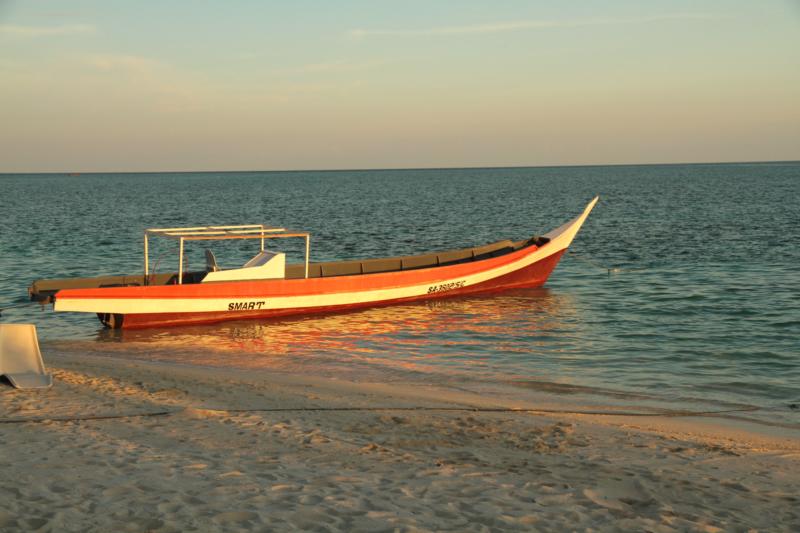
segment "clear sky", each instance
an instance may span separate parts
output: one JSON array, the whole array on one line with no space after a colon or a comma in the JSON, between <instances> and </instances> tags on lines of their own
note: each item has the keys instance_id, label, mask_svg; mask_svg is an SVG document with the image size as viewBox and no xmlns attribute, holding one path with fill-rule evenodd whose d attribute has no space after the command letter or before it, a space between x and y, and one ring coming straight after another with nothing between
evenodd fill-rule
<instances>
[{"instance_id":1,"label":"clear sky","mask_svg":"<svg viewBox=\"0 0 800 533\"><path fill-rule=\"evenodd\" d=\"M499 1L222 1L0 0L0 172L77 171L241 170L552 165L773 160L800 160L800 4L797 0Z\"/></svg>"}]
</instances>

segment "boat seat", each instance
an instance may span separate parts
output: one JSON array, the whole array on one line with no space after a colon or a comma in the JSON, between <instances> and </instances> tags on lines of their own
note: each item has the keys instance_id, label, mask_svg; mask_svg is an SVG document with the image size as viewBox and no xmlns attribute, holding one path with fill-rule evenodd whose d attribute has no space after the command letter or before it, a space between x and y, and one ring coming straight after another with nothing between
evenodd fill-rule
<instances>
[{"instance_id":1,"label":"boat seat","mask_svg":"<svg viewBox=\"0 0 800 533\"><path fill-rule=\"evenodd\" d=\"M439 253L437 256L439 265L445 265L461 263L473 260L473 253L472 249L462 249Z\"/></svg>"},{"instance_id":2,"label":"boat seat","mask_svg":"<svg viewBox=\"0 0 800 533\"><path fill-rule=\"evenodd\" d=\"M292 264L286 265L285 274L285 279L299 279L304 277L304 264Z\"/></svg>"},{"instance_id":3,"label":"boat seat","mask_svg":"<svg viewBox=\"0 0 800 533\"><path fill-rule=\"evenodd\" d=\"M216 261L215 254L209 249L205 249L206 268L206 272L218 272L220 269Z\"/></svg>"},{"instance_id":4,"label":"boat seat","mask_svg":"<svg viewBox=\"0 0 800 533\"><path fill-rule=\"evenodd\" d=\"M285 269L285 279L303 279L305 276L305 265L301 263L302 264L295 264L287 265ZM309 263L309 278L316 278L321 277L321 269L319 263Z\"/></svg>"},{"instance_id":5,"label":"boat seat","mask_svg":"<svg viewBox=\"0 0 800 533\"><path fill-rule=\"evenodd\" d=\"M308 278L317 278L322 277L321 264L319 263L309 263L309 269ZM301 265L301 273L300 277L304 277L304 265Z\"/></svg>"},{"instance_id":6,"label":"boat seat","mask_svg":"<svg viewBox=\"0 0 800 533\"><path fill-rule=\"evenodd\" d=\"M429 255L401 257L402 270L409 270L414 269L434 267L438 265L437 254L427 254Z\"/></svg>"},{"instance_id":7,"label":"boat seat","mask_svg":"<svg viewBox=\"0 0 800 533\"><path fill-rule=\"evenodd\" d=\"M362 274L361 261L348 261L344 262L321 263L321 272L323 277L340 276Z\"/></svg>"},{"instance_id":8,"label":"boat seat","mask_svg":"<svg viewBox=\"0 0 800 533\"><path fill-rule=\"evenodd\" d=\"M513 251L514 244L509 240L504 240L478 247L472 249L474 257L474 260L480 260L500 256Z\"/></svg>"},{"instance_id":9,"label":"boat seat","mask_svg":"<svg viewBox=\"0 0 800 533\"><path fill-rule=\"evenodd\" d=\"M362 267L362 271L364 274L385 272L396 271L400 271L402 268L402 261L398 258L388 258L386 259L376 259L366 260L361 263Z\"/></svg>"}]
</instances>

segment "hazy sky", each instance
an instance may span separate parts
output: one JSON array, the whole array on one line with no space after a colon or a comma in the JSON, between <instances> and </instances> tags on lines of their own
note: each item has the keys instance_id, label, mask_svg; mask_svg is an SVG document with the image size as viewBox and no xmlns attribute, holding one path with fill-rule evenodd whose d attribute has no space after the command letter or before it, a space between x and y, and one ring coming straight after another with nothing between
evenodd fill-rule
<instances>
[{"instance_id":1,"label":"hazy sky","mask_svg":"<svg viewBox=\"0 0 800 533\"><path fill-rule=\"evenodd\" d=\"M800 2L793 0L658 1L378 1L92 1L0 1L0 172L55 171L242 170L698 162L800 159Z\"/></svg>"}]
</instances>

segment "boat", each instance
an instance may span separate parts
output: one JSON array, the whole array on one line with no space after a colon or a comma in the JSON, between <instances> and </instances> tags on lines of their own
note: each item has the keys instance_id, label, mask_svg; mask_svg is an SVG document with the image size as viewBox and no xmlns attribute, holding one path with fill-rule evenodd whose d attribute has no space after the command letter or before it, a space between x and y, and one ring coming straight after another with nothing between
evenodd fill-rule
<instances>
[{"instance_id":1,"label":"boat","mask_svg":"<svg viewBox=\"0 0 800 533\"><path fill-rule=\"evenodd\" d=\"M144 230L144 266L142 274L34 281L28 289L31 300L53 304L55 312L94 313L108 328L123 329L217 323L222 321L324 313L473 294L486 294L511 289L540 287L545 283L598 201L596 196L577 217L544 235L518 241L504 240L480 246L419 255L333 262L310 262L310 233L260 224L229 226L203 226L172 228L153 228ZM220 269L212 250L206 249L206 268L201 271L184 271L184 248L191 241L250 239L260 241L258 253L239 268ZM150 270L149 239L156 237L178 240L177 271L156 274ZM267 241L288 238L305 239L304 263L287 264L285 253L266 249Z\"/></svg>"}]
</instances>

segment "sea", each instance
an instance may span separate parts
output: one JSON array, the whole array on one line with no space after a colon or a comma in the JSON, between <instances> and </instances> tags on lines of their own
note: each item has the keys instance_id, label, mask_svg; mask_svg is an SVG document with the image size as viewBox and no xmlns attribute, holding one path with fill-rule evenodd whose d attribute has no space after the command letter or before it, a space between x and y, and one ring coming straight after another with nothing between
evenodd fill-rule
<instances>
[{"instance_id":1,"label":"sea","mask_svg":"<svg viewBox=\"0 0 800 533\"><path fill-rule=\"evenodd\" d=\"M800 162L767 163L332 171L45 174L0 174L0 323L35 323L43 353L86 354L187 365L242 368L392 383L501 386L609 404L701 411L749 409L748 417L766 425L800 427ZM484 296L462 297L319 316L228 322L214 325L130 331L106 330L93 315L59 313L28 302L27 288L35 279L141 273L144 229L156 227L263 223L311 232L311 260L358 259L429 252L541 235L576 216L596 194L601 200L544 288ZM257 252L258 241L225 241L210 245L222 267L237 267ZM160 273L177 269L177 244L151 242L151 263ZM206 242L187 246L189 269L203 267ZM302 243L285 240L278 246L293 262L302 262Z\"/></svg>"}]
</instances>

